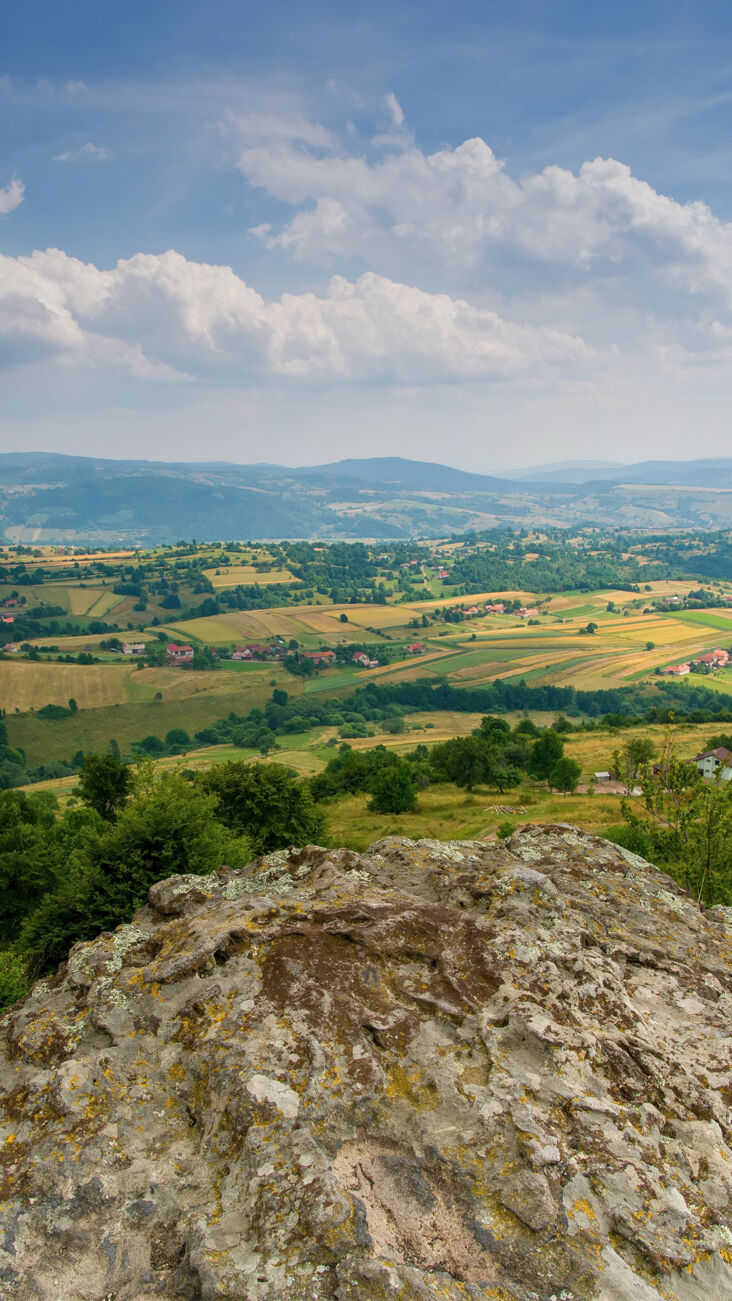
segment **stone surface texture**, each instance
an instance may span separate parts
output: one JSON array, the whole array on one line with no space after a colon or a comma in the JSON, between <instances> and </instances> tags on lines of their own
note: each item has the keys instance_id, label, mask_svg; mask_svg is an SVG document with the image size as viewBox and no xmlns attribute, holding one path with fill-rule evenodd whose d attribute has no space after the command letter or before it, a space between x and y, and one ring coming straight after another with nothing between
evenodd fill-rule
<instances>
[{"instance_id":1,"label":"stone surface texture","mask_svg":"<svg viewBox=\"0 0 732 1301\"><path fill-rule=\"evenodd\" d=\"M57 977L43 981L0 1021L0 1295L7 1301L150 1301L159 1298L295 1301L713 1301L732 1297L732 925L724 909L704 914L663 874L626 851L562 825L524 828L505 843L382 840L363 854L312 847L276 853L241 871L160 881L130 925L75 947Z\"/></svg>"}]
</instances>

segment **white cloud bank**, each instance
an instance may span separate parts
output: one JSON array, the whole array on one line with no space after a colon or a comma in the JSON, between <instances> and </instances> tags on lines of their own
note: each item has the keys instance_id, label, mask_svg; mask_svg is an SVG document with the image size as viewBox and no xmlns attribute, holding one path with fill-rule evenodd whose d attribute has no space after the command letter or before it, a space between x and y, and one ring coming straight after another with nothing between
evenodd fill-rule
<instances>
[{"instance_id":1,"label":"white cloud bank","mask_svg":"<svg viewBox=\"0 0 732 1301\"><path fill-rule=\"evenodd\" d=\"M267 301L229 268L192 262L172 250L161 255L138 254L105 271L51 248L22 258L0 257L0 358L12 363L49 357L118 366L148 377L219 375L229 379L274 376L342 382L370 379L412 383L505 379L558 365L573 368L587 364L591 355L581 338L562 330L520 324L446 294L432 294L369 272L353 283L337 275L330 280L325 294L284 294L278 301Z\"/></svg>"},{"instance_id":2,"label":"white cloud bank","mask_svg":"<svg viewBox=\"0 0 732 1301\"><path fill-rule=\"evenodd\" d=\"M0 189L0 215L6 215L18 208L23 201L25 192L25 187L23 182L16 178L12 178L10 182L4 187Z\"/></svg>"},{"instance_id":3,"label":"white cloud bank","mask_svg":"<svg viewBox=\"0 0 732 1301\"><path fill-rule=\"evenodd\" d=\"M238 119L240 138L237 165L250 184L298 210L279 228L263 223L252 230L271 249L283 250L301 261L329 264L353 255L392 274L418 267L473 274L476 281L524 292L531 277L551 279L552 284L611 278L634 301L643 301L652 283L660 294L672 287L686 295L706 296L732 309L732 224L720 221L704 202L679 203L633 175L628 166L611 158L586 161L576 172L554 165L515 181L484 140L477 138L427 154L414 144L394 96L387 101L392 130L364 144L340 142L314 124L302 125L289 138L284 128L266 139L251 130L248 119Z\"/></svg>"}]
</instances>

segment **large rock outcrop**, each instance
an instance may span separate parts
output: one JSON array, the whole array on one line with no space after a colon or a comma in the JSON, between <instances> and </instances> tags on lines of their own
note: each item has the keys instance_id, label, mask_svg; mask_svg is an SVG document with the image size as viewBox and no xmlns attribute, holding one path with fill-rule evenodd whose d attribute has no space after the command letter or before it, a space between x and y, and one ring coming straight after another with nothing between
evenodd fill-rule
<instances>
[{"instance_id":1,"label":"large rock outcrop","mask_svg":"<svg viewBox=\"0 0 732 1301\"><path fill-rule=\"evenodd\" d=\"M272 854L240 872L159 882L133 923L73 949L66 967L4 1016L1 1031L0 1295L10 1301L149 1301L172 1298L238 1301L560 1301L707 1301L732 1297L732 911L718 908L705 915L665 876L636 857L566 826L526 828L503 845L387 839L363 853L312 848Z\"/></svg>"}]
</instances>

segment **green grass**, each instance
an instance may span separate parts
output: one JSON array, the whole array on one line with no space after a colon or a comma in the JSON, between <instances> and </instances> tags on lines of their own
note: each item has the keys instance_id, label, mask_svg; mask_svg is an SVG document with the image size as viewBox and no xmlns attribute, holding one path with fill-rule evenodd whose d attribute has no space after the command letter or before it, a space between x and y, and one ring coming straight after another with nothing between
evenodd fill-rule
<instances>
[{"instance_id":1,"label":"green grass","mask_svg":"<svg viewBox=\"0 0 732 1301\"><path fill-rule=\"evenodd\" d=\"M418 807L413 813L398 815L379 815L368 812L368 795L358 793L324 805L330 843L361 851L376 840L389 835L398 835L412 838L461 839L484 839L490 837L500 823L510 819L517 826L527 822L572 822L594 832L621 822L619 797L593 795L557 796L527 784L517 790L501 794L481 787L471 795L449 784L440 784L420 792ZM496 805L513 808L524 807L526 813L512 815L496 811Z\"/></svg>"},{"instance_id":2,"label":"green grass","mask_svg":"<svg viewBox=\"0 0 732 1301\"><path fill-rule=\"evenodd\" d=\"M368 679L362 670L354 666L338 670L332 669L324 671L304 680L306 694L317 694L325 692L336 692L341 690L354 688L359 685L365 685Z\"/></svg>"},{"instance_id":3,"label":"green grass","mask_svg":"<svg viewBox=\"0 0 732 1301\"><path fill-rule=\"evenodd\" d=\"M264 661L237 661L221 659L216 659L216 671L222 670L237 673L248 673L265 670L269 667L275 667L277 661L271 661L269 664Z\"/></svg>"},{"instance_id":4,"label":"green grass","mask_svg":"<svg viewBox=\"0 0 732 1301\"><path fill-rule=\"evenodd\" d=\"M692 623L720 631L732 636L732 611L727 618L720 614L714 614L705 610L685 610L669 612L668 617L685 624Z\"/></svg>"},{"instance_id":5,"label":"green grass","mask_svg":"<svg viewBox=\"0 0 732 1301\"><path fill-rule=\"evenodd\" d=\"M123 752L134 742L152 733L162 738L172 727L183 727L191 735L231 712L244 716L255 706L262 707L271 696L271 690L266 679L263 683L247 684L230 693L208 692L160 701L141 700L105 708L82 710L71 717L58 721L40 719L32 715L10 716L6 719L9 745L24 749L29 767L61 759L69 759L77 750L90 751L105 750L113 737Z\"/></svg>"}]
</instances>

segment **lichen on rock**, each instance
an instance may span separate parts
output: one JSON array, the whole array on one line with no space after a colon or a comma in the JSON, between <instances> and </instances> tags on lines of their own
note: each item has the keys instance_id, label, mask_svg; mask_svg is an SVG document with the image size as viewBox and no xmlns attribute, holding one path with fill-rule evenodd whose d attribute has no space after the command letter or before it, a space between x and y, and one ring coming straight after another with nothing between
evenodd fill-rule
<instances>
[{"instance_id":1,"label":"lichen on rock","mask_svg":"<svg viewBox=\"0 0 732 1301\"><path fill-rule=\"evenodd\" d=\"M364 853L308 847L264 857L242 871L158 882L131 924L73 949L59 975L41 982L0 1020L0 1295L10 1301L148 1301L177 1298L230 1301L694 1301L732 1297L732 931L726 909L703 914L673 882L641 859L569 826L527 827L503 843L382 840Z\"/></svg>"}]
</instances>

